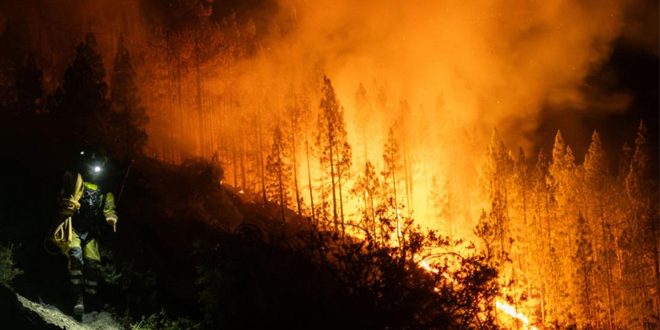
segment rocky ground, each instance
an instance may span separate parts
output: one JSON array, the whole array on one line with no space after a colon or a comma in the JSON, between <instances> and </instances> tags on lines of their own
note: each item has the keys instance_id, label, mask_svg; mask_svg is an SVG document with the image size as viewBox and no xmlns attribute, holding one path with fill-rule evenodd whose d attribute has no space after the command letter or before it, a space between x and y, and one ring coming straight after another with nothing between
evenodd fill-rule
<instances>
[{"instance_id":1,"label":"rocky ground","mask_svg":"<svg viewBox=\"0 0 660 330\"><path fill-rule=\"evenodd\" d=\"M1 324L3 329L48 329L85 330L121 330L125 329L110 313L104 312L92 312L84 315L82 322L79 322L72 317L65 314L57 308L51 305L32 301L16 293L12 290L4 286L0 286L0 319L4 320Z\"/></svg>"}]
</instances>

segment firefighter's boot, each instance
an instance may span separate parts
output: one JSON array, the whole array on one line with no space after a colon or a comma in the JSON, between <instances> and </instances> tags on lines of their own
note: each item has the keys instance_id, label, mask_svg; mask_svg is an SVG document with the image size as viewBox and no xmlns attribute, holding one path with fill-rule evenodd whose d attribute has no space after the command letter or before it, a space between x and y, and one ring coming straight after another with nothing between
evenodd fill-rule
<instances>
[{"instance_id":1,"label":"firefighter's boot","mask_svg":"<svg viewBox=\"0 0 660 330\"><path fill-rule=\"evenodd\" d=\"M91 311L100 311L102 308L98 300L97 295L98 286L100 274L99 268L99 264L96 260L85 259L84 278L84 291L87 304L87 309Z\"/></svg>"},{"instance_id":2,"label":"firefighter's boot","mask_svg":"<svg viewBox=\"0 0 660 330\"><path fill-rule=\"evenodd\" d=\"M82 252L80 248L72 248L70 252L70 265L69 274L74 305L73 306L73 311L74 315L81 317L84 313L85 310L83 297L84 295L83 270L83 263Z\"/></svg>"}]
</instances>

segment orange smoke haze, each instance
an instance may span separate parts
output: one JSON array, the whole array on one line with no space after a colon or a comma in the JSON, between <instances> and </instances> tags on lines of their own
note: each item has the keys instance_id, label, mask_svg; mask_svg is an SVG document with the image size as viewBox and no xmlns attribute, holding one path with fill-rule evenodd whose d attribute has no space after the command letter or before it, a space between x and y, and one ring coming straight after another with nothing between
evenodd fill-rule
<instances>
[{"instance_id":1,"label":"orange smoke haze","mask_svg":"<svg viewBox=\"0 0 660 330\"><path fill-rule=\"evenodd\" d=\"M590 101L582 92L585 77L608 57L612 43L622 32L626 3L619 1L375 1L282 1L277 22L293 22L293 28L283 35L276 28L264 42L263 53L243 63L246 75L238 76L247 94L264 91L279 98L286 94L291 85L313 89L311 81L324 73L331 78L344 109L354 156L354 170L359 172L366 158L379 165L388 127L395 126L403 147L409 153L415 193L411 203L418 218L431 219L433 211L425 208L429 203L432 177L436 178L441 190L452 190L458 204L472 204L474 208L456 216L464 221L475 218L476 170L492 129L496 127L509 147L523 146L528 149L532 144L524 137L535 130L541 108L550 104L555 110L563 105L588 109ZM355 94L361 83L366 89L368 104L357 106ZM613 111L623 111L627 104L627 97L621 96L609 108ZM219 86L226 76L219 72L215 78ZM409 115L402 109L401 100L409 105ZM318 96L310 100L312 107L318 107ZM465 226L463 234L471 234L471 226ZM283 108L272 103L272 108Z\"/></svg>"}]
</instances>

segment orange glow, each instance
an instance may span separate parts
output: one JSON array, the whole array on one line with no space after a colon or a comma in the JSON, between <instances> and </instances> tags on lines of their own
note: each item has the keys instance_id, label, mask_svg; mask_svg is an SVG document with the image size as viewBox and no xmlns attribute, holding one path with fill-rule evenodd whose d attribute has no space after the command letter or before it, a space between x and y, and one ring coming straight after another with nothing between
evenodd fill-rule
<instances>
[{"instance_id":1,"label":"orange glow","mask_svg":"<svg viewBox=\"0 0 660 330\"><path fill-rule=\"evenodd\" d=\"M495 126L506 144L513 149L530 147L529 135L536 129L542 107L557 109L565 107L587 109L590 101L583 93L584 78L609 55L612 41L619 37L627 4L613 0L585 3L563 0L539 2L483 1L358 1L282 1L273 22L236 22L239 37L234 45L230 34L226 43L241 50L241 43L256 44L254 51L237 57L222 51L211 59L197 62L193 46L175 48L175 58L155 57L153 72L161 72L164 79L147 81L145 103L151 108L150 147L160 158L177 163L190 156L216 157L223 167L227 184L260 201L266 157L270 153L274 126L289 132L296 149L291 152L303 214L319 218L321 204L332 203L328 175L319 163L318 120L322 75L330 77L346 123L347 138L352 150L350 174L342 182L341 208L347 221L359 222L368 203L362 200L371 196L350 193L368 160L382 183L383 153L388 131L392 127L402 155L396 184L397 202L406 206L396 215L415 218L415 223L453 237L477 241L473 233L482 209L490 209L489 199L479 187L484 153L492 130ZM611 111L619 111L627 105L625 97L615 104ZM347 226L347 232L360 237L361 230ZM292 124L292 109L297 109L299 118ZM290 180L288 189L294 197L294 180ZM428 262L419 265L433 272ZM182 33L182 40L193 38Z\"/></svg>"},{"instance_id":2,"label":"orange glow","mask_svg":"<svg viewBox=\"0 0 660 330\"><path fill-rule=\"evenodd\" d=\"M511 305L501 298L497 298L495 301L495 308L511 318L516 320L520 322L525 330L539 330L536 326L531 325L529 318L524 314ZM424 259L418 262L418 264L421 268L429 272L434 274L438 274L439 270L431 265L428 259ZM501 322L505 322L508 321L503 318L501 313L500 315ZM443 273L444 278L451 279L448 275ZM435 292L440 292L436 287Z\"/></svg>"},{"instance_id":3,"label":"orange glow","mask_svg":"<svg viewBox=\"0 0 660 330\"><path fill-rule=\"evenodd\" d=\"M485 182L490 134L496 128L504 146L502 156L513 164L519 147L526 153L526 175L497 173L503 182L500 210L497 264L500 286L508 291L495 303L503 318L513 318L532 330L535 323L596 326L640 328L642 319L632 315L648 307L660 311L660 287L655 286L654 298L637 299L636 278L627 277L645 265L657 265L657 260L646 260L650 249L642 244L625 250L622 246L644 241L638 215L634 213L629 181L624 172L601 185L618 187L618 191L597 191L602 197L588 197L582 155L571 154L571 169L552 172L553 151L544 149L547 160L534 169L541 138L545 144L552 137L536 136L543 118L563 118L564 111L622 113L632 104L643 108L646 96L613 90L626 84L627 76L618 77L607 62L626 59L617 52L633 39L657 41L657 31L644 31L646 17L658 11L648 0L556 0L534 1L486 0L344 0L170 1L98 0L94 1L30 1L0 6L0 37L16 17L26 21L33 46L44 70L43 82L53 96L76 45L85 33L95 33L110 88L118 36L122 34L133 61L141 104L149 114L147 155L176 165L197 156L217 163L223 170L222 184L237 192L244 201L266 202L268 161L276 128L282 132L286 153L281 165L291 168L280 189L287 190L286 207L316 222L323 230L332 228L332 202L336 198L349 235L364 237L364 223L377 217L379 203L395 210L383 217L397 222L389 237L379 238L396 247L408 219L441 235L481 244L474 233L481 216L490 217L495 204ZM323 163L319 120L324 76L331 81L345 126L350 163L339 180L336 197L332 174ZM577 277L577 214L584 216L590 243L582 246L582 258L594 264ZM399 148L395 175L386 176L384 155L390 130ZM373 192L356 189L368 163L379 186ZM573 303L583 282L593 284L582 297L583 311L577 311ZM577 131L601 120L591 112L583 122L566 125ZM609 154L607 173L629 161ZM439 273L428 260L421 260L418 265L430 273ZM594 78L601 74L607 77L600 88ZM603 205L587 206L587 199L599 200ZM627 228L626 220L635 218L633 227ZM641 237L624 237L638 230ZM40 3L38 11L27 3Z\"/></svg>"},{"instance_id":4,"label":"orange glow","mask_svg":"<svg viewBox=\"0 0 660 330\"><path fill-rule=\"evenodd\" d=\"M536 3L500 1L455 2L420 1L410 5L395 1L282 1L271 31L255 31L255 22L236 22L241 38L260 36L258 50L249 56L237 58L221 52L214 58L196 63L194 46L182 47L176 58L154 58L154 72L163 72L163 80L145 82L146 102L151 109L150 146L159 157L176 162L191 156L212 157L216 152L224 166L228 184L242 186L242 174L259 175L254 148L267 153L274 125L287 125L287 109L296 103L304 109L299 128L296 171L301 175L300 190L307 189L304 142L310 143L312 184L316 185L324 177L319 168L315 146L315 126L320 96L319 78L324 73L331 78L344 111L349 141L353 150L353 174L369 159L380 172L382 165L382 153L388 129L393 126L405 160L399 200L420 224L457 237L471 238L481 209L486 204L477 187L478 169L490 131L497 126L508 145L529 147L526 135L536 129L538 113L544 103L584 106L587 101L579 91L583 78L608 54L609 44L619 35L624 5L614 0L602 1L589 6L565 0ZM359 202L345 195L345 215L358 218ZM443 195L452 208L451 212L440 212L434 201ZM244 188L258 192L260 184L248 177ZM242 169L232 163L241 158L253 161ZM356 95L361 85L365 90L364 98L359 101ZM309 207L309 196L301 196ZM345 186L353 187L350 178Z\"/></svg>"},{"instance_id":5,"label":"orange glow","mask_svg":"<svg viewBox=\"0 0 660 330\"><path fill-rule=\"evenodd\" d=\"M498 299L495 303L496 308L505 314L516 320L520 321L522 324L524 329L534 330L538 330L538 328L530 324L529 318L521 312L517 311L515 307L500 299Z\"/></svg>"}]
</instances>

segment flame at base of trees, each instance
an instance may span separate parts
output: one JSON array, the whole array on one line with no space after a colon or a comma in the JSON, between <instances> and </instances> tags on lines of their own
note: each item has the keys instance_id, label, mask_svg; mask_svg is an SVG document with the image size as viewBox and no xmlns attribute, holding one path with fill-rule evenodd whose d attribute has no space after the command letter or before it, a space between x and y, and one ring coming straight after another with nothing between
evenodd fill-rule
<instances>
[{"instance_id":1,"label":"flame at base of trees","mask_svg":"<svg viewBox=\"0 0 660 330\"><path fill-rule=\"evenodd\" d=\"M538 328L532 325L530 325L530 321L528 317L524 314L520 312L513 306L502 300L498 299L495 301L495 305L498 310L516 320L521 322L524 329L534 330L538 330Z\"/></svg>"}]
</instances>

